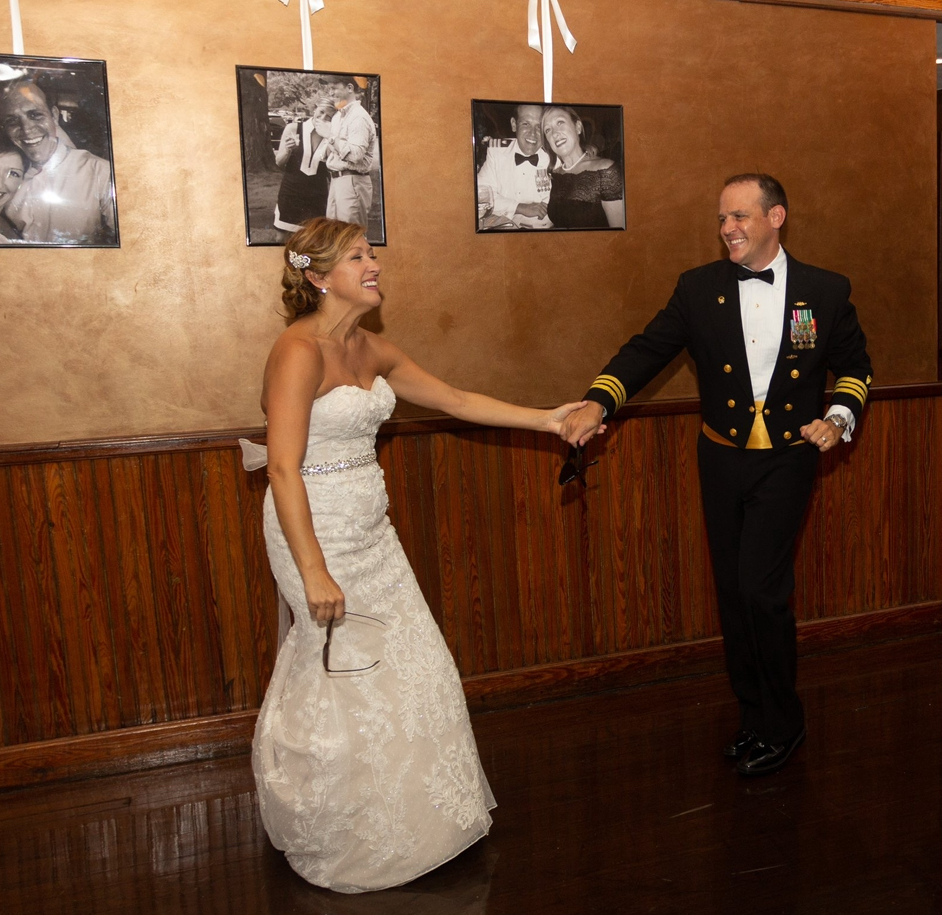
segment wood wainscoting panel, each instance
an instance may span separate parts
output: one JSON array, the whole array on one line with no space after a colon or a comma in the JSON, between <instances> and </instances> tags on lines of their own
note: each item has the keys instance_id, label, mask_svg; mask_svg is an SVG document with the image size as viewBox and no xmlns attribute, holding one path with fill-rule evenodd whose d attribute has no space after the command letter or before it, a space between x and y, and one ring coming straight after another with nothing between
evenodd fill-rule
<instances>
[{"instance_id":1,"label":"wood wainscoting panel","mask_svg":"<svg viewBox=\"0 0 942 915\"><path fill-rule=\"evenodd\" d=\"M232 750L215 721L234 720L244 736L265 692L277 648L277 595L265 554L261 523L266 473L243 471L234 434L215 437L0 452L0 766L13 765L9 779L43 777L73 751L86 771L110 735L148 764L161 755L148 729L179 759ZM382 428L377 449L389 493L391 518L476 707L482 708L719 669L722 649L700 500L695 446L700 423L695 403L629 407L587 451L586 485L556 482L568 449L555 438L530 432L473 427L452 421L391 422ZM938 628L942 615L942 389L938 385L875 393L852 444L824 456L797 551L795 607L804 650Z\"/></svg>"},{"instance_id":2,"label":"wood wainscoting panel","mask_svg":"<svg viewBox=\"0 0 942 915\"><path fill-rule=\"evenodd\" d=\"M939 601L942 576L942 462L938 458L942 444L942 418L939 397L880 400L869 405L861 427L851 444L822 456L815 488L797 549L795 609L798 622L845 617L860 613Z\"/></svg>"},{"instance_id":3,"label":"wood wainscoting panel","mask_svg":"<svg viewBox=\"0 0 942 915\"><path fill-rule=\"evenodd\" d=\"M0 464L0 635L3 643L0 682L0 725L5 746L81 735L257 708L271 671L275 651L277 602L261 539L261 504L265 475L244 473L231 446L218 449Z\"/></svg>"}]
</instances>

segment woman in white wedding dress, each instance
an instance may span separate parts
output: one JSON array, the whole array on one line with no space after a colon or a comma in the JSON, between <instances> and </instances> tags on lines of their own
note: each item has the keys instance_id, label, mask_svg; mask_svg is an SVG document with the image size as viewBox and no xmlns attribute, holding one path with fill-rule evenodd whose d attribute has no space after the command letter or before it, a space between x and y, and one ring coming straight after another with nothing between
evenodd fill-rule
<instances>
[{"instance_id":1,"label":"woman in white wedding dress","mask_svg":"<svg viewBox=\"0 0 942 915\"><path fill-rule=\"evenodd\" d=\"M524 408L456 389L427 373L391 343L359 327L361 317L380 306L379 266L360 226L319 218L307 223L287 241L282 286L288 327L274 344L265 369L262 405L267 417L269 491L264 504L265 536L272 569L295 621L280 651L255 730L253 764L263 821L271 839L301 876L314 884L350 894L401 885L450 859L488 833L495 802L480 764L458 673L386 514L387 498L375 451L375 434L400 396L415 404L471 421L559 433L561 420L580 403L547 411Z\"/></svg>"}]
</instances>

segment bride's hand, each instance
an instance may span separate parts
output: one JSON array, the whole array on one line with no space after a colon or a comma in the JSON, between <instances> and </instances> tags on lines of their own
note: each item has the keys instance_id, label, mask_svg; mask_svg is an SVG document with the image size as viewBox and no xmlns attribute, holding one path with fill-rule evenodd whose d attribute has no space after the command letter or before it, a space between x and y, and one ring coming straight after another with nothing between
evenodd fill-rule
<instances>
[{"instance_id":1,"label":"bride's hand","mask_svg":"<svg viewBox=\"0 0 942 915\"><path fill-rule=\"evenodd\" d=\"M325 622L330 619L340 619L345 613L345 600L343 592L334 580L325 569L315 575L311 580L305 583L305 594L310 614L312 619L319 622Z\"/></svg>"}]
</instances>

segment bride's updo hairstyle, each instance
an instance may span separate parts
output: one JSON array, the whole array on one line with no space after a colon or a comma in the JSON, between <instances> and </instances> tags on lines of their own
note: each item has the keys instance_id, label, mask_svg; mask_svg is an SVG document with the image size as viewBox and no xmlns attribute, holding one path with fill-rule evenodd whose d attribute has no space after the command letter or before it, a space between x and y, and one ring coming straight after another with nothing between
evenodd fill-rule
<instances>
[{"instance_id":1,"label":"bride's updo hairstyle","mask_svg":"<svg viewBox=\"0 0 942 915\"><path fill-rule=\"evenodd\" d=\"M345 254L366 232L364 226L321 217L306 221L287 241L284 251L283 289L282 300L286 309L285 321L288 326L304 315L316 312L323 298L323 293L305 274L324 276L339 264Z\"/></svg>"}]
</instances>

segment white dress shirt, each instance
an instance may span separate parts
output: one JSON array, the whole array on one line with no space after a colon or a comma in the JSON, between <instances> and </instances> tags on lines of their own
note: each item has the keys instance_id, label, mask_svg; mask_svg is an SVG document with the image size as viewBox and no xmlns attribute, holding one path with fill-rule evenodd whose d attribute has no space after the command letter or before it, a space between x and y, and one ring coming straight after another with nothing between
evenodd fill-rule
<instances>
[{"instance_id":1,"label":"white dress shirt","mask_svg":"<svg viewBox=\"0 0 942 915\"><path fill-rule=\"evenodd\" d=\"M772 268L775 282L769 284L761 280L749 279L739 281L740 305L743 332L755 401L759 410L767 398L769 386L781 346L786 303L785 298L787 278L787 258L784 250L780 245L777 255L764 269ZM854 427L854 417L849 409L836 406L829 409L827 415L838 414L847 421L847 427L843 434L844 441L849 441Z\"/></svg>"},{"instance_id":2,"label":"white dress shirt","mask_svg":"<svg viewBox=\"0 0 942 915\"><path fill-rule=\"evenodd\" d=\"M546 218L516 216L516 207L522 203L545 203L549 200L551 184L548 174L549 154L541 148L536 153L537 165L526 162L516 165L515 154L521 153L515 140L507 146L488 146L486 159L477 176L479 196L483 196L482 189L486 187L491 189L493 213L511 220L517 225L535 228L549 228L553 224Z\"/></svg>"}]
</instances>

